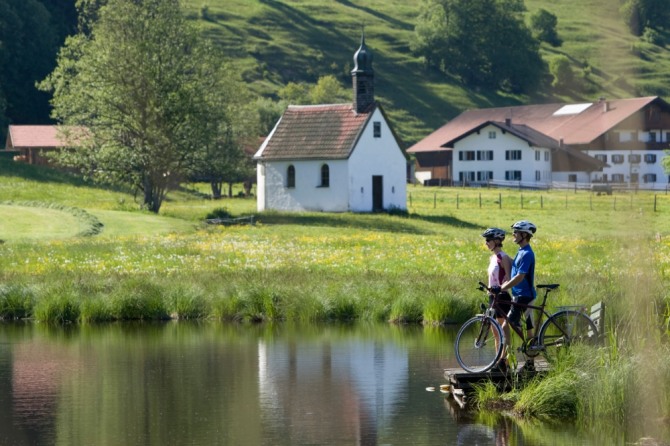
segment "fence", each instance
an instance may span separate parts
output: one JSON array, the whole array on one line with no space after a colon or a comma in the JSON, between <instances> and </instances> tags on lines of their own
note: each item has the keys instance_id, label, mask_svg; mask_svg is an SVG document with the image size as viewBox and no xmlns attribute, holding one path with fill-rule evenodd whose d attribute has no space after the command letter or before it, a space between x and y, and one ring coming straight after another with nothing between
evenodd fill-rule
<instances>
[{"instance_id":1,"label":"fence","mask_svg":"<svg viewBox=\"0 0 670 446\"><path fill-rule=\"evenodd\" d=\"M633 210L643 212L670 212L670 194L665 190L660 192L618 188L612 189L611 194L601 191L576 187L565 189L554 188L545 190L516 189L496 189L455 187L431 188L411 185L408 189L408 210L425 209L526 209L530 210L557 209L574 209L596 211L620 211Z\"/></svg>"}]
</instances>

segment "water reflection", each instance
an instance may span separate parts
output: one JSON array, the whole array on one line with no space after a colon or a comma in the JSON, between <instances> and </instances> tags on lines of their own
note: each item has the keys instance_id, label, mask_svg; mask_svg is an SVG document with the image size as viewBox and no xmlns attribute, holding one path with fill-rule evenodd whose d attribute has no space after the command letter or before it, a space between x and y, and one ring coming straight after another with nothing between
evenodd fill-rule
<instances>
[{"instance_id":1,"label":"water reflection","mask_svg":"<svg viewBox=\"0 0 670 446\"><path fill-rule=\"evenodd\" d=\"M290 440L290 444L318 444L326 438L343 443L373 445L378 444L380 432L392 423L394 408L401 404L402 394L408 379L408 350L395 345L391 339L377 339L363 343L352 338L331 340L322 338L317 340L292 339L288 342L259 342L259 383L263 418L272 429L282 430L282 436Z\"/></svg>"},{"instance_id":2,"label":"water reflection","mask_svg":"<svg viewBox=\"0 0 670 446\"><path fill-rule=\"evenodd\" d=\"M286 326L244 326L228 324L171 322L162 324L123 324L63 329L34 324L0 324L0 445L407 445L566 445L619 444L597 442L573 428L554 428L458 411L441 393L426 393L426 387L444 383L443 369L452 366L453 333L449 330L416 327L323 325L302 327Z\"/></svg>"}]
</instances>

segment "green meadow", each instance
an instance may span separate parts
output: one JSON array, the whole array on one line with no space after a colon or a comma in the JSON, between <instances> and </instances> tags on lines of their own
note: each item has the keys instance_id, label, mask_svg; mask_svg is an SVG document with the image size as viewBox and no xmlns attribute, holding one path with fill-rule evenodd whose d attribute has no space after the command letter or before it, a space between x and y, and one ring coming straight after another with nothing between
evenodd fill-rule
<instances>
[{"instance_id":1,"label":"green meadow","mask_svg":"<svg viewBox=\"0 0 670 446\"><path fill-rule=\"evenodd\" d=\"M572 190L532 191L508 189L408 188L408 212L390 214L255 213L255 198L208 199L205 186L192 183L171 194L160 215L139 211L133 195L121 190L97 188L69 176L30 166L16 166L3 159L0 164L0 318L29 318L40 324L83 324L130 320L183 319L215 319L224 323L353 321L424 324L427 330L439 325L457 325L476 313L484 297L475 285L484 278L488 255L480 233L490 225L505 228L518 219L531 219L539 228L532 242L538 260L537 283L561 283L561 289L550 296L550 306L606 304L606 344L595 351L571 351L547 379L503 396L483 388L478 395L479 408L498 407L501 398L518 413L541 418L575 418L584 423L627 423L636 420L667 420L670 416L670 366L667 335L670 316L670 197L664 192L618 192L610 196ZM255 225L206 225L205 220L214 211L224 209L234 217L254 215ZM513 255L517 248L509 241L504 248Z\"/></svg>"},{"instance_id":2,"label":"green meadow","mask_svg":"<svg viewBox=\"0 0 670 446\"><path fill-rule=\"evenodd\" d=\"M657 302L659 317L667 313L667 274L670 269L670 196L663 192L620 192L609 196L574 190L531 191L508 189L431 188L409 186L407 214L342 214L255 212L255 198L237 198L210 200L203 184L188 184L170 195L160 215L140 211L133 195L121 190L95 188L72 176L30 166L18 166L4 160L0 166L0 230L4 299L14 302L0 304L0 315L28 317L47 320L98 321L123 319L212 317L235 320L311 320L354 319L442 324L461 321L474 312L481 297L474 287L484 276L487 254L479 234L490 225L505 228L518 219L530 219L540 228L533 242L538 258L538 281L562 283L555 305L590 304L603 300L614 305L631 299L625 293L646 289ZM204 223L210 213L223 209L233 216L255 215L255 225L218 226ZM136 298L153 302L147 314L125 311L130 288ZM42 306L66 299L74 309L66 316L41 311ZM512 255L516 248L509 242L506 248ZM641 263L630 262L639 256Z\"/></svg>"}]
</instances>

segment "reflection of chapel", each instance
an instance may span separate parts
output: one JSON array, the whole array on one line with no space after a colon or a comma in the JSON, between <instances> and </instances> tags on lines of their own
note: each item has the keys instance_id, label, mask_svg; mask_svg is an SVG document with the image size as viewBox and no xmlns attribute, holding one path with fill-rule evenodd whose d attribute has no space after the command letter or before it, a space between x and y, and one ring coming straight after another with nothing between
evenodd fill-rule
<instances>
[{"instance_id":1,"label":"reflection of chapel","mask_svg":"<svg viewBox=\"0 0 670 446\"><path fill-rule=\"evenodd\" d=\"M375 101L374 93L373 54L367 47L363 35L360 46L354 55L355 66L352 72L353 104L290 105L281 117L254 157L257 162L257 206L259 211L270 209L288 211L369 212L393 209L406 209L406 158L380 104Z\"/></svg>"}]
</instances>

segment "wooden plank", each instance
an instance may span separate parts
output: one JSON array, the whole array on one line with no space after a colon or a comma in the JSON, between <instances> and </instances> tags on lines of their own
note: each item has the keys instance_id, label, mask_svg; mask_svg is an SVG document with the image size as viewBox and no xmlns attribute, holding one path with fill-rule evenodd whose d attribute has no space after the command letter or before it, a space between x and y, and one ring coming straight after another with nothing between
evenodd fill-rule
<instances>
[{"instance_id":1,"label":"wooden plank","mask_svg":"<svg viewBox=\"0 0 670 446\"><path fill-rule=\"evenodd\" d=\"M460 389L453 389L451 394L453 395L454 399L457 403L461 409L464 409L466 405L466 396L464 391Z\"/></svg>"},{"instance_id":2,"label":"wooden plank","mask_svg":"<svg viewBox=\"0 0 670 446\"><path fill-rule=\"evenodd\" d=\"M489 382L493 383L502 390L510 389L513 378L517 375L522 375L529 378L537 375L546 373L549 369L549 365L546 361L535 359L535 371L532 372L522 371L520 365L517 369L505 374L495 370L484 372L471 373L459 368L450 368L444 370L444 375L448 380L454 389L461 389L465 391L471 390L474 384Z\"/></svg>"}]
</instances>

